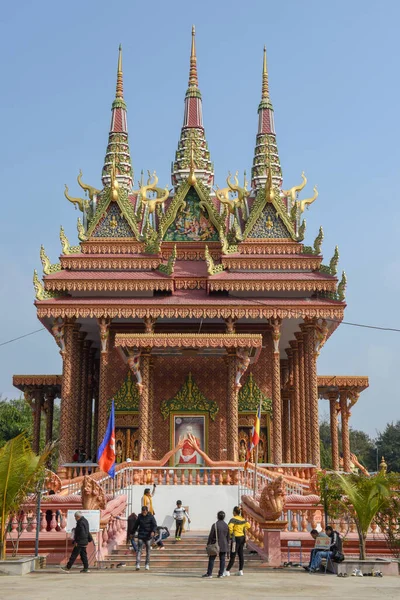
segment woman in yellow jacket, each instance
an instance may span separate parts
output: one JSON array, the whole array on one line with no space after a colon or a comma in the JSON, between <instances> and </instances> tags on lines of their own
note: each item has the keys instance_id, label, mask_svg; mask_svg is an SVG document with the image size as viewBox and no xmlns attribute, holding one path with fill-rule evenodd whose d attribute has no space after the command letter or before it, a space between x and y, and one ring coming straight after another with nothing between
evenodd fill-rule
<instances>
[{"instance_id":1,"label":"woman in yellow jacket","mask_svg":"<svg viewBox=\"0 0 400 600\"><path fill-rule=\"evenodd\" d=\"M141 503L141 509L145 506L148 510L148 512L154 516L155 515L152 498L153 498L155 494L156 484L153 484L153 489L151 493L150 488L146 488L144 491L144 495L142 496Z\"/></svg>"},{"instance_id":2,"label":"woman in yellow jacket","mask_svg":"<svg viewBox=\"0 0 400 600\"><path fill-rule=\"evenodd\" d=\"M236 505L233 510L233 516L228 524L229 532L231 539L231 546L230 559L224 576L230 576L230 571L235 562L236 554L239 556L239 568L238 575L243 576L244 559L243 550L244 552L245 534L246 530L250 528L250 524L241 516L241 509Z\"/></svg>"}]
</instances>

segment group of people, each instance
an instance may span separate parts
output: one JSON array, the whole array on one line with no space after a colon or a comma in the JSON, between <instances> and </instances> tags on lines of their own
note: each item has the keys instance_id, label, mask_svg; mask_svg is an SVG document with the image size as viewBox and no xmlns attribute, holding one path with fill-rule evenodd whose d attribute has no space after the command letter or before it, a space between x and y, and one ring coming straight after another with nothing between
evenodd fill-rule
<instances>
[{"instance_id":1,"label":"group of people","mask_svg":"<svg viewBox=\"0 0 400 600\"><path fill-rule=\"evenodd\" d=\"M310 561L308 566L304 566L304 569L309 572L315 572L319 570L323 559L329 560L330 559L336 562L340 562L345 559L342 550L342 540L339 533L332 528L332 526L326 526L325 532L319 532L315 529L311 530L310 534L315 541L315 546L310 555ZM325 537L327 543L322 543Z\"/></svg>"},{"instance_id":2,"label":"group of people","mask_svg":"<svg viewBox=\"0 0 400 600\"><path fill-rule=\"evenodd\" d=\"M202 577L208 579L212 578L213 569L217 556L219 559L218 578L229 577L237 555L239 563L238 575L243 576L244 560L244 550L246 539L246 532L251 526L242 515L240 506L234 506L232 518L226 524L224 511L218 511L217 520L212 526L208 537L206 549L209 556L207 571ZM158 526L154 515L153 498L156 487L154 484L152 491L146 487L141 502L141 511L139 515L132 513L127 520L127 539L136 555L136 571L140 570L141 555L144 546L146 550L145 570L150 570L150 556L152 546L162 551L164 547L163 541L171 535L166 526ZM326 526L325 533L313 529L310 533L315 541L315 546L311 553L309 565L303 568L309 572L316 572L320 567L323 559L331 559L337 562L343 561L342 542L339 533L330 526ZM76 525L73 535L74 547L70 557L65 567L60 567L65 571L69 572L79 554L83 564L82 573L89 573L89 567L86 547L93 539L89 529L89 523L79 510L75 513ZM183 506L181 500L177 500L173 513L175 521L175 540L180 542L183 530L184 518L190 523L189 514ZM229 560L226 567L226 560L229 555ZM137 534L137 544L135 539Z\"/></svg>"}]
</instances>

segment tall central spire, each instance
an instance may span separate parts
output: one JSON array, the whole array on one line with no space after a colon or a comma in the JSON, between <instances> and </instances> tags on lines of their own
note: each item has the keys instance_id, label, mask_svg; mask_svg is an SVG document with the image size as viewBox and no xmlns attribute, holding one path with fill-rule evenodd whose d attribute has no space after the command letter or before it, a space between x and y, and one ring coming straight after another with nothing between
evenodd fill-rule
<instances>
[{"instance_id":1,"label":"tall central spire","mask_svg":"<svg viewBox=\"0 0 400 600\"><path fill-rule=\"evenodd\" d=\"M117 72L116 91L115 98L112 104L112 116L107 149L102 174L102 180L104 187L110 186L111 180L111 173L115 160L116 178L121 185L129 189L132 187L133 179L133 171L131 161L128 139L127 118L127 109L123 94L122 48L120 44L119 49Z\"/></svg>"},{"instance_id":2,"label":"tall central spire","mask_svg":"<svg viewBox=\"0 0 400 600\"><path fill-rule=\"evenodd\" d=\"M192 25L192 34L189 77L188 88L186 92L185 99L184 119L180 139L172 168L171 178L174 186L178 185L183 180L188 178L191 169L197 179L202 181L207 187L211 188L214 180L214 175L213 166L210 160L210 156L203 126L202 103L202 99L198 84L197 61L195 39L195 27Z\"/></svg>"},{"instance_id":3,"label":"tall central spire","mask_svg":"<svg viewBox=\"0 0 400 600\"><path fill-rule=\"evenodd\" d=\"M264 45L262 79L262 87L261 100L258 109L259 120L258 121L258 130L256 138L256 144L253 162L252 173L252 187L257 189L266 185L267 178L267 172L270 164L272 171L272 179L276 187L280 188L282 184L282 174L276 140L273 109L269 94L269 85L266 50Z\"/></svg>"}]
</instances>

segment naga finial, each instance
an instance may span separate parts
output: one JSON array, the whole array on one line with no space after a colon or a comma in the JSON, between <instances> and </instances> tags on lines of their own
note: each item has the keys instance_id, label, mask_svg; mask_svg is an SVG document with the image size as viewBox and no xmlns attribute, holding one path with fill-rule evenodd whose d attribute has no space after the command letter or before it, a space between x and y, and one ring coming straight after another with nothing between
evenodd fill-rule
<instances>
[{"instance_id":1,"label":"naga finial","mask_svg":"<svg viewBox=\"0 0 400 600\"><path fill-rule=\"evenodd\" d=\"M334 254L330 261L329 265L329 269L332 276L337 274L337 270L339 259L339 253L338 246L336 246L335 249Z\"/></svg>"},{"instance_id":2,"label":"naga finial","mask_svg":"<svg viewBox=\"0 0 400 600\"><path fill-rule=\"evenodd\" d=\"M346 271L343 271L341 280L338 285L337 292L337 297L339 301L343 301L345 300L345 296L347 284L347 278L345 272Z\"/></svg>"},{"instance_id":3,"label":"naga finial","mask_svg":"<svg viewBox=\"0 0 400 600\"><path fill-rule=\"evenodd\" d=\"M40 252L40 257L42 264L43 268L43 272L44 274L48 274L50 273L51 263L46 253L43 245L41 245Z\"/></svg>"},{"instance_id":4,"label":"naga finial","mask_svg":"<svg viewBox=\"0 0 400 600\"><path fill-rule=\"evenodd\" d=\"M306 199L298 201L297 202L298 207L299 205L300 213L303 213L307 206L307 210L311 204L315 201L319 194L318 195L317 185L315 185L313 189L314 193L313 197Z\"/></svg>"},{"instance_id":5,"label":"naga finial","mask_svg":"<svg viewBox=\"0 0 400 600\"><path fill-rule=\"evenodd\" d=\"M80 218L78 217L77 221L78 239L81 241L86 241L87 239L87 238L84 226Z\"/></svg>"},{"instance_id":6,"label":"naga finial","mask_svg":"<svg viewBox=\"0 0 400 600\"><path fill-rule=\"evenodd\" d=\"M85 212L84 211L87 206L88 201L81 198L77 198L71 197L69 195L69 189L67 185L68 184L65 184L65 188L64 195L68 201L74 204L76 209L77 205L79 209L81 212Z\"/></svg>"},{"instance_id":7,"label":"naga finial","mask_svg":"<svg viewBox=\"0 0 400 600\"><path fill-rule=\"evenodd\" d=\"M305 175L304 170L301 175L303 181L300 185L294 186L288 190L282 190L283 196L289 198L291 202L291 206L295 203L298 196L298 193L304 188L307 183L307 179Z\"/></svg>"},{"instance_id":8,"label":"naga finial","mask_svg":"<svg viewBox=\"0 0 400 600\"><path fill-rule=\"evenodd\" d=\"M33 283L35 290L36 296L35 294L36 300L43 300L45 296L45 293L43 284L39 278L38 275L36 268L34 271L33 278Z\"/></svg>"},{"instance_id":9,"label":"naga finial","mask_svg":"<svg viewBox=\"0 0 400 600\"><path fill-rule=\"evenodd\" d=\"M304 218L302 222L300 225L299 230L298 228L297 241L299 241L300 242L304 240L306 227L306 221Z\"/></svg>"},{"instance_id":10,"label":"naga finial","mask_svg":"<svg viewBox=\"0 0 400 600\"><path fill-rule=\"evenodd\" d=\"M68 239L65 234L64 229L61 225L60 232L60 239L62 247L62 250L63 254L69 254L70 246Z\"/></svg>"},{"instance_id":11,"label":"naga finial","mask_svg":"<svg viewBox=\"0 0 400 600\"><path fill-rule=\"evenodd\" d=\"M315 239L313 246L314 249L314 253L318 255L321 253L321 248L322 242L324 238L324 234L322 226L321 226L319 230L319 232L316 238Z\"/></svg>"},{"instance_id":12,"label":"naga finial","mask_svg":"<svg viewBox=\"0 0 400 600\"><path fill-rule=\"evenodd\" d=\"M82 182L82 170L80 170L77 179L78 183L83 190L88 193L90 200L93 201L94 195L100 193L100 190L97 189L92 186L89 185Z\"/></svg>"},{"instance_id":13,"label":"naga finial","mask_svg":"<svg viewBox=\"0 0 400 600\"><path fill-rule=\"evenodd\" d=\"M229 171L226 181L229 187L225 188L219 189L217 185L215 189L214 189L217 199L224 205L228 208L229 213L234 215L236 208L243 207L243 202L250 192L247 188L247 183L245 179L245 187L239 187L238 172L237 170L233 178L234 182L231 181L232 174ZM238 195L236 197L232 198L228 195L232 192L237 192Z\"/></svg>"}]
</instances>

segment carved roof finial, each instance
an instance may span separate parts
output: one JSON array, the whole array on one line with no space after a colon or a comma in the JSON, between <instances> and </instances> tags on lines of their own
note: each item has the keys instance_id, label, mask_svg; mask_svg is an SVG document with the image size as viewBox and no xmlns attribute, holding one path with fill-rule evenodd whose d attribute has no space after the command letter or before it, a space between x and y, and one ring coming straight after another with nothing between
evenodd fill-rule
<instances>
[{"instance_id":1,"label":"carved roof finial","mask_svg":"<svg viewBox=\"0 0 400 600\"><path fill-rule=\"evenodd\" d=\"M188 82L189 87L198 87L197 61L196 53L195 40L195 27L193 24L192 29L192 39L191 46L190 65L189 80L189 84Z\"/></svg>"},{"instance_id":2,"label":"carved roof finial","mask_svg":"<svg viewBox=\"0 0 400 600\"><path fill-rule=\"evenodd\" d=\"M268 78L267 61L266 46L264 46L263 55L263 64L262 85L262 98L264 99L269 98L269 85Z\"/></svg>"},{"instance_id":3,"label":"carved roof finial","mask_svg":"<svg viewBox=\"0 0 400 600\"><path fill-rule=\"evenodd\" d=\"M116 98L124 99L123 98L123 81L122 60L122 46L120 43L119 48L118 62L117 73L116 94Z\"/></svg>"}]
</instances>

